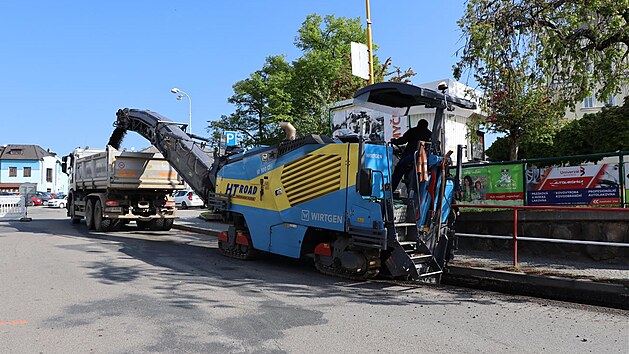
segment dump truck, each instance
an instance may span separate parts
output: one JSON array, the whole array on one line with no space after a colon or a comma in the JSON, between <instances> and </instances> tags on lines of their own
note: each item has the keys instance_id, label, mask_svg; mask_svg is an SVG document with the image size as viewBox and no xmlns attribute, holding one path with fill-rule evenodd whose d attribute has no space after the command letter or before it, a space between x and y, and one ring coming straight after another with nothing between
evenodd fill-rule
<instances>
[{"instance_id":1,"label":"dump truck","mask_svg":"<svg viewBox=\"0 0 629 354\"><path fill-rule=\"evenodd\" d=\"M69 188L67 204L67 214L73 224L78 224L83 218L89 230L105 231L116 231L124 224L135 221L139 228L160 231L170 230L176 215L176 207L172 195L174 191L184 188L184 182L161 153L154 148L149 148L139 152L119 150L108 145L105 149L78 148L62 159L62 170L69 175Z\"/></svg>"}]
</instances>

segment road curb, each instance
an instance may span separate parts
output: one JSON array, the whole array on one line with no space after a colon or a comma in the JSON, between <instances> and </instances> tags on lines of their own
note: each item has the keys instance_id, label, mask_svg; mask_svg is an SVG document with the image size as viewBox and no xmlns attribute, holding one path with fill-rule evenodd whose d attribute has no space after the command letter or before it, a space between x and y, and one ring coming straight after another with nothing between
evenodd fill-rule
<instances>
[{"instance_id":1,"label":"road curb","mask_svg":"<svg viewBox=\"0 0 629 354\"><path fill-rule=\"evenodd\" d=\"M621 284L606 283L587 280L575 279L553 276L541 276L523 273L470 267L449 266L442 279L443 283L480 289L559 300L601 306L623 309L629 309L629 288Z\"/></svg>"}]
</instances>

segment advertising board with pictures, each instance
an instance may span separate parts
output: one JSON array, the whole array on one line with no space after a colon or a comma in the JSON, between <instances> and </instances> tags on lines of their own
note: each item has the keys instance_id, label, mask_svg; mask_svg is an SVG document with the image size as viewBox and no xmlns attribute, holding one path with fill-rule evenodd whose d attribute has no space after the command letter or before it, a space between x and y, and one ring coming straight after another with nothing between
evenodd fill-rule
<instances>
[{"instance_id":1,"label":"advertising board with pictures","mask_svg":"<svg viewBox=\"0 0 629 354\"><path fill-rule=\"evenodd\" d=\"M360 132L360 119L363 118L363 136L368 141L376 142L389 141L393 138L402 136L403 133L407 131L409 126L408 117L398 117L361 107L349 106L336 109L331 112L331 125L332 137L336 138L340 136L358 136Z\"/></svg>"},{"instance_id":2,"label":"advertising board with pictures","mask_svg":"<svg viewBox=\"0 0 629 354\"><path fill-rule=\"evenodd\" d=\"M618 164L609 163L605 164L572 166L566 167L555 167L528 169L526 174L527 178L527 204L532 206L539 205L580 205L603 206L612 206L620 204L620 177Z\"/></svg>"},{"instance_id":3,"label":"advertising board with pictures","mask_svg":"<svg viewBox=\"0 0 629 354\"><path fill-rule=\"evenodd\" d=\"M524 200L523 181L523 170L522 165L516 164L512 165L493 165L463 168L460 194L457 203L468 204L512 205L523 205Z\"/></svg>"}]
</instances>

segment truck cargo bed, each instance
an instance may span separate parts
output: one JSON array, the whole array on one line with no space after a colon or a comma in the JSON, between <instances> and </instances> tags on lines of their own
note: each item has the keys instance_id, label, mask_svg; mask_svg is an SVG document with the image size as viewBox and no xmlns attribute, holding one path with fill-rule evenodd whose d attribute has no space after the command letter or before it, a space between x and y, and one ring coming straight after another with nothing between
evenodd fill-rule
<instances>
[{"instance_id":1,"label":"truck cargo bed","mask_svg":"<svg viewBox=\"0 0 629 354\"><path fill-rule=\"evenodd\" d=\"M85 189L127 189L131 190L144 189L183 189L183 182L167 160L158 152L138 152L120 151L110 146L105 150L78 158L76 164L75 183L77 187Z\"/></svg>"}]
</instances>

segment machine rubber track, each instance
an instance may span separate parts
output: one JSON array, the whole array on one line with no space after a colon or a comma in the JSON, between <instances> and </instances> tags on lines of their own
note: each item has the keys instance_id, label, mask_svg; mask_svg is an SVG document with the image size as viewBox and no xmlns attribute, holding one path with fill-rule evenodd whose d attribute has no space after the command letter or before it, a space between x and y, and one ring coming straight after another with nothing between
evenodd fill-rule
<instances>
[{"instance_id":1,"label":"machine rubber track","mask_svg":"<svg viewBox=\"0 0 629 354\"><path fill-rule=\"evenodd\" d=\"M380 259L376 256L367 256L367 264L372 263L370 262L375 261L373 265L369 266L365 272L358 274L344 270L340 267L336 266L327 266L318 261L318 257L315 257L315 265L317 270L322 273L325 274L352 280L357 280L359 281L372 279L378 275L381 264Z\"/></svg>"},{"instance_id":2,"label":"machine rubber track","mask_svg":"<svg viewBox=\"0 0 629 354\"><path fill-rule=\"evenodd\" d=\"M223 247L223 241L218 241L218 247L222 255L233 258L244 260L249 260L255 256L256 252L253 248L249 246L239 245L238 244L233 247L227 248Z\"/></svg>"}]
</instances>

